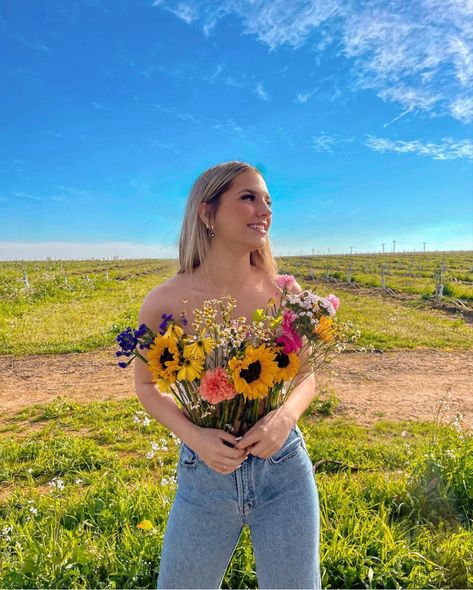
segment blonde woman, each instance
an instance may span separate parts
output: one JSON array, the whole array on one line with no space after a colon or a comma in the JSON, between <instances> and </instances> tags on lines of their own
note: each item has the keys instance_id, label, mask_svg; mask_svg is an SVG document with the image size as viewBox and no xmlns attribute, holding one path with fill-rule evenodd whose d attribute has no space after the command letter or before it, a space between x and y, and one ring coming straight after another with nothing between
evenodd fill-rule
<instances>
[{"instance_id":1,"label":"blonde woman","mask_svg":"<svg viewBox=\"0 0 473 590\"><path fill-rule=\"evenodd\" d=\"M157 588L219 588L245 524L250 528L259 588L321 588L319 557L319 497L310 459L297 421L313 399L315 392L314 376L297 376L297 386L282 406L265 415L239 439L224 430L198 427L178 407L172 396L158 391L145 363L135 363L135 387L138 398L151 415L175 434L181 441L177 470L178 489L170 512L164 537ZM157 333L164 313L178 317L183 310L188 321L186 332L192 333L193 311L207 299L230 295L238 301L232 319L245 315L249 324L256 308L265 306L272 295L280 296L282 290L276 285L277 267L271 251L268 235L272 220L271 199L263 177L258 169L244 162L230 161L211 167L197 178L189 195L179 242L179 270L177 274L151 291L145 298L137 322L147 324ZM300 292L300 286L294 281L293 292Z\"/></svg>"}]
</instances>

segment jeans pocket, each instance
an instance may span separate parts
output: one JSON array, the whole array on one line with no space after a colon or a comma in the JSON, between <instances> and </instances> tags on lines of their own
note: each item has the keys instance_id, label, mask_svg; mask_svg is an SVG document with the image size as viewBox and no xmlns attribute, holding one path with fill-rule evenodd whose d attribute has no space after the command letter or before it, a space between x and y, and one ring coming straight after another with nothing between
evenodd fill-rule
<instances>
[{"instance_id":1,"label":"jeans pocket","mask_svg":"<svg viewBox=\"0 0 473 590\"><path fill-rule=\"evenodd\" d=\"M197 465L199 460L196 452L183 442L181 442L179 457L179 464L184 467L191 468L195 468Z\"/></svg>"},{"instance_id":2,"label":"jeans pocket","mask_svg":"<svg viewBox=\"0 0 473 590\"><path fill-rule=\"evenodd\" d=\"M295 428L292 428L290 433L287 439L281 448L268 459L269 463L274 464L278 464L292 457L297 453L299 448L302 444L302 438L298 433Z\"/></svg>"}]
</instances>

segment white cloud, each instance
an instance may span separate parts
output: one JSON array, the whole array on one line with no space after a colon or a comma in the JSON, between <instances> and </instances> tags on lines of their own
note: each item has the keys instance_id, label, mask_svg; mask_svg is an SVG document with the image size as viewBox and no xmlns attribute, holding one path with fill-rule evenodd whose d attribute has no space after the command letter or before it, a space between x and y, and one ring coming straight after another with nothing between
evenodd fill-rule
<instances>
[{"instance_id":1,"label":"white cloud","mask_svg":"<svg viewBox=\"0 0 473 590\"><path fill-rule=\"evenodd\" d=\"M228 0L218 3L207 1L178 2L168 1L164 7L164 0L160 5L187 22L199 19L203 22L203 29L206 35L222 17L230 13L236 14L242 24L243 34L252 35L272 51L285 44L297 49L307 44L315 52L317 62L334 47L339 57L344 57L351 67L351 85L354 90L373 90L382 100L400 104L403 108L427 113L452 116L463 123L473 121L472 99L473 75L473 2L469 0L415 0L407 3L402 0L368 0L360 4L344 2L340 0L273 0L260 1L244 0ZM296 100L304 103L309 95L300 93ZM314 33L319 37L313 42Z\"/></svg>"},{"instance_id":2,"label":"white cloud","mask_svg":"<svg viewBox=\"0 0 473 590\"><path fill-rule=\"evenodd\" d=\"M22 242L0 242L0 260L41 260L49 257L59 259L77 259L110 258L117 256L121 258L178 258L178 253L176 248L160 245L151 245L128 242L106 242L94 244L90 243L58 242L51 241L34 243Z\"/></svg>"},{"instance_id":3,"label":"white cloud","mask_svg":"<svg viewBox=\"0 0 473 590\"><path fill-rule=\"evenodd\" d=\"M334 147L341 144L354 142L355 137L348 137L344 138L337 135L332 135L330 136L323 133L319 135L312 138L312 144L315 150L319 152L323 152L334 153Z\"/></svg>"},{"instance_id":4,"label":"white cloud","mask_svg":"<svg viewBox=\"0 0 473 590\"><path fill-rule=\"evenodd\" d=\"M259 83L258 81L256 89L256 93L262 100L266 100L266 101L270 100L268 95L266 91L264 90L263 85L260 81Z\"/></svg>"},{"instance_id":5,"label":"white cloud","mask_svg":"<svg viewBox=\"0 0 473 590\"><path fill-rule=\"evenodd\" d=\"M369 135L365 145L374 150L380 152L411 153L429 157L436 160L448 160L462 158L473 159L473 142L469 140L458 141L451 138L444 138L442 144L429 143L425 143L418 140L405 141L401 140L392 140Z\"/></svg>"}]
</instances>

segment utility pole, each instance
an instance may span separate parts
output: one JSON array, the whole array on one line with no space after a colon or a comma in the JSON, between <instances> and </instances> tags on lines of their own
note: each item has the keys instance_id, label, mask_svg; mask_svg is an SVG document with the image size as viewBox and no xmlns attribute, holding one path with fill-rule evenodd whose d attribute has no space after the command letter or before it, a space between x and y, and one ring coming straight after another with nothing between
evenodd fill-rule
<instances>
[{"instance_id":1,"label":"utility pole","mask_svg":"<svg viewBox=\"0 0 473 590\"><path fill-rule=\"evenodd\" d=\"M382 252L384 255L384 250L385 244L384 242L382 245Z\"/></svg>"},{"instance_id":2,"label":"utility pole","mask_svg":"<svg viewBox=\"0 0 473 590\"><path fill-rule=\"evenodd\" d=\"M352 246L350 246L350 255L352 255Z\"/></svg>"},{"instance_id":3,"label":"utility pole","mask_svg":"<svg viewBox=\"0 0 473 590\"><path fill-rule=\"evenodd\" d=\"M426 242L423 242L423 250L425 254L425 250Z\"/></svg>"},{"instance_id":4,"label":"utility pole","mask_svg":"<svg viewBox=\"0 0 473 590\"><path fill-rule=\"evenodd\" d=\"M393 253L395 253L395 246L396 240L393 240Z\"/></svg>"}]
</instances>

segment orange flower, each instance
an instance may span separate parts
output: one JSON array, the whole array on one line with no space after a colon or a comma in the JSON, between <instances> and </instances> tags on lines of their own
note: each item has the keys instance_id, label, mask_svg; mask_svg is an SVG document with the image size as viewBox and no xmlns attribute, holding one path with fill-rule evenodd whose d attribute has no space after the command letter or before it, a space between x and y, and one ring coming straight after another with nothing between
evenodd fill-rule
<instances>
[{"instance_id":1,"label":"orange flower","mask_svg":"<svg viewBox=\"0 0 473 590\"><path fill-rule=\"evenodd\" d=\"M326 316L321 316L318 324L314 330L314 334L315 332L321 340L327 343L332 343L334 336L334 332L332 326L332 319Z\"/></svg>"}]
</instances>

